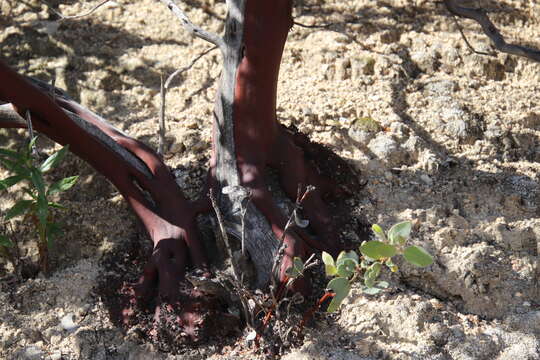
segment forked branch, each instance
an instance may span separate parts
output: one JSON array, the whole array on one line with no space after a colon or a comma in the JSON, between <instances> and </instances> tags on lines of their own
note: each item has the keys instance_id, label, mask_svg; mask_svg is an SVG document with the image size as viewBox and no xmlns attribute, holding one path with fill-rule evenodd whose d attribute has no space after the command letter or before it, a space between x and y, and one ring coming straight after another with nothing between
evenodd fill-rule
<instances>
[{"instance_id":1,"label":"forked branch","mask_svg":"<svg viewBox=\"0 0 540 360\"><path fill-rule=\"evenodd\" d=\"M175 4L173 0L159 0L167 6L180 21L182 25L188 32L194 36L198 37L211 43L217 46L222 49L224 49L225 45L223 38L216 34L211 32L209 32L192 23L183 10Z\"/></svg>"},{"instance_id":2,"label":"forked branch","mask_svg":"<svg viewBox=\"0 0 540 360\"><path fill-rule=\"evenodd\" d=\"M535 61L540 62L540 50L515 44L508 44L504 38L486 14L485 10L480 8L470 8L461 6L457 4L456 0L444 0L444 4L451 13L455 15L473 20L480 24L484 33L489 37L496 49L504 53L525 57Z\"/></svg>"},{"instance_id":3,"label":"forked branch","mask_svg":"<svg viewBox=\"0 0 540 360\"><path fill-rule=\"evenodd\" d=\"M64 15L58 11L55 10L47 1L43 0L41 0L42 2L46 4L53 13L60 17L60 21L68 20L77 19L91 15L93 13L108 2L111 0L104 0L99 3L95 6L89 10L83 13L75 15L69 16Z\"/></svg>"}]
</instances>

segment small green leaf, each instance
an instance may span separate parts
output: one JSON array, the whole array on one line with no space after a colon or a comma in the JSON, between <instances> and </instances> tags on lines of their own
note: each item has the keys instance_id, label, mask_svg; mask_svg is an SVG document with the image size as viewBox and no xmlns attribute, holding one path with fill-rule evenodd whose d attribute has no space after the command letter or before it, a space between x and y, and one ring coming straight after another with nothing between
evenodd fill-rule
<instances>
[{"instance_id":1,"label":"small green leaf","mask_svg":"<svg viewBox=\"0 0 540 360\"><path fill-rule=\"evenodd\" d=\"M378 241L368 241L360 246L360 252L364 255L373 259L377 260L381 258L388 258L394 256L396 253L396 249L394 246Z\"/></svg>"},{"instance_id":2,"label":"small green leaf","mask_svg":"<svg viewBox=\"0 0 540 360\"><path fill-rule=\"evenodd\" d=\"M395 245L404 245L407 239L409 238L412 226L412 224L410 221L406 221L394 225L388 232L388 236L390 241L390 244Z\"/></svg>"},{"instance_id":3,"label":"small green leaf","mask_svg":"<svg viewBox=\"0 0 540 360\"><path fill-rule=\"evenodd\" d=\"M342 277L348 278L353 275L356 269L357 263L355 263L353 259L345 259L337 268L337 274Z\"/></svg>"},{"instance_id":4,"label":"small green leaf","mask_svg":"<svg viewBox=\"0 0 540 360\"><path fill-rule=\"evenodd\" d=\"M377 224L373 224L372 227L372 229L376 236L382 240L382 241L386 241L387 240L383 230L382 227Z\"/></svg>"},{"instance_id":5,"label":"small green leaf","mask_svg":"<svg viewBox=\"0 0 540 360\"><path fill-rule=\"evenodd\" d=\"M322 253L322 258L323 262L325 265L325 271L327 276L333 276L337 274L337 270L333 257L328 253L324 251Z\"/></svg>"},{"instance_id":6,"label":"small green leaf","mask_svg":"<svg viewBox=\"0 0 540 360\"><path fill-rule=\"evenodd\" d=\"M302 275L304 270L304 264L301 258L297 257L294 257L292 266L287 269L286 272L287 275L292 278L296 278Z\"/></svg>"},{"instance_id":7,"label":"small green leaf","mask_svg":"<svg viewBox=\"0 0 540 360\"><path fill-rule=\"evenodd\" d=\"M36 136L32 138L27 147L27 153L30 154L32 153L32 150L37 140L37 136Z\"/></svg>"},{"instance_id":8,"label":"small green leaf","mask_svg":"<svg viewBox=\"0 0 540 360\"><path fill-rule=\"evenodd\" d=\"M335 312L340 306L343 301L349 293L350 289L350 284L348 279L341 277L336 277L329 282L327 287L334 291L335 295L332 300L327 309L327 312Z\"/></svg>"},{"instance_id":9,"label":"small green leaf","mask_svg":"<svg viewBox=\"0 0 540 360\"><path fill-rule=\"evenodd\" d=\"M48 202L45 196L43 195L39 195L37 201L37 205L36 214L38 218L41 225L45 226L47 222L48 212Z\"/></svg>"},{"instance_id":10,"label":"small green leaf","mask_svg":"<svg viewBox=\"0 0 540 360\"><path fill-rule=\"evenodd\" d=\"M367 272L366 273L364 277L364 283L367 288L371 288L373 287L375 283L375 279L373 277L369 276Z\"/></svg>"},{"instance_id":11,"label":"small green leaf","mask_svg":"<svg viewBox=\"0 0 540 360\"><path fill-rule=\"evenodd\" d=\"M67 153L68 149L68 144L61 149L57 152L48 157L41 165L39 169L43 173L47 172L48 171L56 166L60 163Z\"/></svg>"},{"instance_id":12,"label":"small green leaf","mask_svg":"<svg viewBox=\"0 0 540 360\"><path fill-rule=\"evenodd\" d=\"M359 259L358 256L353 250L347 252L345 251L340 252L336 261L336 265L338 268L342 264L347 260L351 260L356 264L354 265L358 264Z\"/></svg>"},{"instance_id":13,"label":"small green leaf","mask_svg":"<svg viewBox=\"0 0 540 360\"><path fill-rule=\"evenodd\" d=\"M39 170L34 168L35 169L31 169L31 173L30 174L32 183L38 192L38 194L42 194L45 195L45 186L42 175Z\"/></svg>"},{"instance_id":14,"label":"small green leaf","mask_svg":"<svg viewBox=\"0 0 540 360\"><path fill-rule=\"evenodd\" d=\"M382 289L375 287L363 287L362 290L363 293L369 295L375 295L381 292L382 290Z\"/></svg>"},{"instance_id":15,"label":"small green leaf","mask_svg":"<svg viewBox=\"0 0 540 360\"><path fill-rule=\"evenodd\" d=\"M16 167L18 166L17 162L5 159L0 157L0 164L8 170L16 172L15 171Z\"/></svg>"},{"instance_id":16,"label":"small green leaf","mask_svg":"<svg viewBox=\"0 0 540 360\"><path fill-rule=\"evenodd\" d=\"M382 266L380 262L375 262L367 269L364 275L364 282L366 287L370 288L374 286L375 282L375 281L380 274L381 268Z\"/></svg>"},{"instance_id":17,"label":"small green leaf","mask_svg":"<svg viewBox=\"0 0 540 360\"><path fill-rule=\"evenodd\" d=\"M4 156L7 157L17 160L22 156L17 152L12 150L6 149L0 149L0 156Z\"/></svg>"},{"instance_id":18,"label":"small green leaf","mask_svg":"<svg viewBox=\"0 0 540 360\"><path fill-rule=\"evenodd\" d=\"M388 288L389 287L389 283L385 281L381 281L377 282L377 287L384 289Z\"/></svg>"},{"instance_id":19,"label":"small green leaf","mask_svg":"<svg viewBox=\"0 0 540 360\"><path fill-rule=\"evenodd\" d=\"M375 262L371 267L373 270L373 277L376 278L379 276L381 271L382 265L380 262Z\"/></svg>"},{"instance_id":20,"label":"small green leaf","mask_svg":"<svg viewBox=\"0 0 540 360\"><path fill-rule=\"evenodd\" d=\"M433 258L427 251L422 248L418 246L413 245L406 248L403 255L406 261L410 263L419 267L425 267L431 265L433 262Z\"/></svg>"},{"instance_id":21,"label":"small green leaf","mask_svg":"<svg viewBox=\"0 0 540 360\"><path fill-rule=\"evenodd\" d=\"M51 195L55 193L65 191L71 188L75 184L78 179L79 176L70 176L72 177L67 177L58 181L50 186L47 192L47 195Z\"/></svg>"},{"instance_id":22,"label":"small green leaf","mask_svg":"<svg viewBox=\"0 0 540 360\"><path fill-rule=\"evenodd\" d=\"M4 235L0 235L0 246L9 247L13 247L13 243L5 236Z\"/></svg>"},{"instance_id":23,"label":"small green leaf","mask_svg":"<svg viewBox=\"0 0 540 360\"><path fill-rule=\"evenodd\" d=\"M53 202L48 202L48 206L51 207L56 208L62 210L66 210L68 209L64 206L60 204Z\"/></svg>"},{"instance_id":24,"label":"small green leaf","mask_svg":"<svg viewBox=\"0 0 540 360\"><path fill-rule=\"evenodd\" d=\"M14 175L2 180L0 180L0 190L8 189L10 187L16 184L25 178L23 175Z\"/></svg>"},{"instance_id":25,"label":"small green leaf","mask_svg":"<svg viewBox=\"0 0 540 360\"><path fill-rule=\"evenodd\" d=\"M13 207L7 211L5 216L4 219L5 221L10 220L10 219L20 215L28 211L28 210L34 202L31 200L19 200Z\"/></svg>"}]
</instances>

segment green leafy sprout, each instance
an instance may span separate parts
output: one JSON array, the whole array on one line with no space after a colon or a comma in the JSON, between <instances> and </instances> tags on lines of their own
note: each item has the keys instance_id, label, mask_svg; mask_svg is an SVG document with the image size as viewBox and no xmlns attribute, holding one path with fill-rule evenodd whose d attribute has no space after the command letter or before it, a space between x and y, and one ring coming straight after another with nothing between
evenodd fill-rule
<instances>
[{"instance_id":1,"label":"green leafy sprout","mask_svg":"<svg viewBox=\"0 0 540 360\"><path fill-rule=\"evenodd\" d=\"M0 164L13 174L0 181L0 190L6 190L22 181L25 185L21 188L28 197L20 200L6 212L3 220L7 221L21 215L31 220L35 227L38 235L38 247L40 251L40 261L45 272L47 272L47 251L53 244L54 239L62 233L59 224L55 222L53 209L66 209L62 205L51 200L52 195L68 190L76 183L78 176L66 177L48 186L44 179L44 174L57 167L64 158L68 151L68 145L51 155L40 164L36 166L32 153L37 137L33 137L27 147L19 152L7 149L0 149ZM7 237L0 235L0 246L9 247L13 245Z\"/></svg>"},{"instance_id":2,"label":"green leafy sprout","mask_svg":"<svg viewBox=\"0 0 540 360\"><path fill-rule=\"evenodd\" d=\"M335 294L326 311L333 312L337 310L350 291L352 283L362 277L363 279L362 291L366 294L373 295L378 293L389 286L388 282L377 280L383 268L387 267L391 272L396 272L398 268L391 259L396 255L402 255L407 262L418 267L425 267L433 264L433 257L421 247L415 245L407 246L407 242L410 236L412 225L410 220L393 225L387 233L378 225L374 224L372 229L378 240L363 242L359 248L359 254L354 251L342 251L335 260L330 254L323 252L322 258L327 276L333 277L326 286Z\"/></svg>"}]
</instances>

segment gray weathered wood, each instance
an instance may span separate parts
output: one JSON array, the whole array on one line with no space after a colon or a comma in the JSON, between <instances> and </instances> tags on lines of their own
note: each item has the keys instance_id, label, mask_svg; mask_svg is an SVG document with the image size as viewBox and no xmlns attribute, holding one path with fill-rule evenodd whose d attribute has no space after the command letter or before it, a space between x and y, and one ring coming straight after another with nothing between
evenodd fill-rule
<instances>
[{"instance_id":1,"label":"gray weathered wood","mask_svg":"<svg viewBox=\"0 0 540 360\"><path fill-rule=\"evenodd\" d=\"M237 69L242 59L242 55L245 0L227 0L228 14L226 21L224 39L225 47L222 48L223 60L223 69L214 111L214 130L216 134L214 143L216 166L216 177L220 190L227 186L232 187L240 187L240 179L236 159L234 135L234 115L233 106L235 91ZM269 282L274 257L279 247L279 243L266 219L253 204L249 204L245 217L245 226L244 230L245 246L255 267L257 274L256 286L261 287ZM246 195L241 191L233 191L225 195L221 191L217 196L220 207L224 215L228 233L240 240L242 231L241 220L242 208L241 204Z\"/></svg>"}]
</instances>

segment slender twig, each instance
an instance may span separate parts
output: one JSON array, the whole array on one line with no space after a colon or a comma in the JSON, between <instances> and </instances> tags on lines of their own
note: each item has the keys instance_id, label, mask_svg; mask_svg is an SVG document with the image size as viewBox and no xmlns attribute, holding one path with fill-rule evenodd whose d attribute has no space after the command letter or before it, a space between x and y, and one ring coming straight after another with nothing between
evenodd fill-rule
<instances>
[{"instance_id":1,"label":"slender twig","mask_svg":"<svg viewBox=\"0 0 540 360\"><path fill-rule=\"evenodd\" d=\"M300 27L307 28L327 28L333 25L338 24L336 23L330 23L319 25L318 24L310 25L305 24L295 21L294 20L293 24Z\"/></svg>"},{"instance_id":2,"label":"slender twig","mask_svg":"<svg viewBox=\"0 0 540 360\"><path fill-rule=\"evenodd\" d=\"M226 249L231 260L232 267L233 271L236 281L240 282L240 273L237 265L235 260L233 256L232 248L229 241L228 234L227 234L223 217L218 205L212 189L211 188L208 195L211 201L212 206L215 212L219 227L222 238L225 244Z\"/></svg>"},{"instance_id":3,"label":"slender twig","mask_svg":"<svg viewBox=\"0 0 540 360\"><path fill-rule=\"evenodd\" d=\"M198 37L211 43L221 48L225 48L225 43L222 37L214 33L204 30L191 22L183 10L179 7L171 0L159 0L167 6L180 21L185 29L187 31L194 36Z\"/></svg>"},{"instance_id":4,"label":"slender twig","mask_svg":"<svg viewBox=\"0 0 540 360\"><path fill-rule=\"evenodd\" d=\"M160 108L159 117L158 140L159 138L158 152L161 156L164 154L165 141L166 127L166 96L171 84L175 77L192 68L197 61L210 52L218 48L215 46L211 48L206 50L193 59L190 64L175 71L169 76L165 82L163 80L163 74L160 75L160 97L161 101Z\"/></svg>"},{"instance_id":5,"label":"slender twig","mask_svg":"<svg viewBox=\"0 0 540 360\"><path fill-rule=\"evenodd\" d=\"M467 38L458 20L457 20L456 16L453 16L453 19L463 39L470 51L476 54L481 55L490 56L494 56L496 55L492 54L485 52L476 50L470 43Z\"/></svg>"},{"instance_id":6,"label":"slender twig","mask_svg":"<svg viewBox=\"0 0 540 360\"><path fill-rule=\"evenodd\" d=\"M226 249L231 262L233 273L235 280L233 284L235 287L240 300L246 321L254 329L253 318L249 311L248 301L244 295L243 278L243 273L240 277L239 267L235 260L233 256L232 248L229 241L228 235L225 228L225 225L222 214L220 210L215 197L211 188L208 195L211 201L212 206L215 212L218 223L220 230L221 235L225 244Z\"/></svg>"},{"instance_id":7,"label":"slender twig","mask_svg":"<svg viewBox=\"0 0 540 360\"><path fill-rule=\"evenodd\" d=\"M159 115L159 123L158 136L159 140L158 149L158 154L162 155L164 154L165 138L165 117L166 95L166 91L164 83L163 74L160 74L160 95L161 103Z\"/></svg>"},{"instance_id":8,"label":"slender twig","mask_svg":"<svg viewBox=\"0 0 540 360\"><path fill-rule=\"evenodd\" d=\"M277 268L281 263L285 250L287 246L285 242L285 237L287 232L292 225L294 221L298 216L298 212L301 208L301 204L309 193L316 189L314 186L307 186L304 192L302 194L302 184L298 184L297 197L293 210L290 215L288 219L285 227L282 234L281 239L281 246L278 251L277 255L274 261L272 268L271 276L272 282L271 289L272 296L276 288L275 275Z\"/></svg>"},{"instance_id":9,"label":"slender twig","mask_svg":"<svg viewBox=\"0 0 540 360\"><path fill-rule=\"evenodd\" d=\"M462 17L471 19L477 22L481 26L484 33L489 37L496 49L504 53L525 57L535 61L540 62L540 50L519 45L507 43L504 38L486 14L485 10L478 8L471 8L460 6L457 4L455 0L444 0L444 3L449 11L453 14Z\"/></svg>"},{"instance_id":10,"label":"slender twig","mask_svg":"<svg viewBox=\"0 0 540 360\"><path fill-rule=\"evenodd\" d=\"M31 115L30 110L26 110L26 117L28 133L29 133L30 143L34 138L34 134L32 124ZM35 143L32 144L31 153L32 157L34 160L38 158L38 153L36 148Z\"/></svg>"},{"instance_id":11,"label":"slender twig","mask_svg":"<svg viewBox=\"0 0 540 360\"><path fill-rule=\"evenodd\" d=\"M111 0L104 0L86 12L81 14L70 16L68 16L64 15L56 10L45 0L39 0L42 2L46 4L51 11L55 14L60 17L60 21L76 19L91 15L93 13L102 6Z\"/></svg>"},{"instance_id":12,"label":"slender twig","mask_svg":"<svg viewBox=\"0 0 540 360\"><path fill-rule=\"evenodd\" d=\"M251 194L250 192L242 202L241 207L242 205L241 214L241 252L243 256L246 256L245 243L245 218L250 200L251 198Z\"/></svg>"},{"instance_id":13,"label":"slender twig","mask_svg":"<svg viewBox=\"0 0 540 360\"><path fill-rule=\"evenodd\" d=\"M297 195L293 210L289 217L281 237L281 245L278 251L272 267L271 276L270 294L272 298L272 306L267 311L262 323L261 328L264 329L269 322L274 311L278 309L286 295L291 285L294 283L295 279L290 279L287 275L279 288L276 283L276 275L278 266L281 264L284 253L287 246L285 240L286 233L298 217L298 212L301 208L301 204L310 193L315 190L315 186L308 185L304 191L302 191L303 184L298 184ZM315 256L311 256L308 260L309 263Z\"/></svg>"},{"instance_id":14,"label":"slender twig","mask_svg":"<svg viewBox=\"0 0 540 360\"><path fill-rule=\"evenodd\" d=\"M167 90L170 88L171 84L175 77L179 75L192 68L198 60L199 60L204 56L214 50L218 48L217 45L206 50L193 59L190 64L175 71L168 77L165 83L165 90Z\"/></svg>"}]
</instances>

